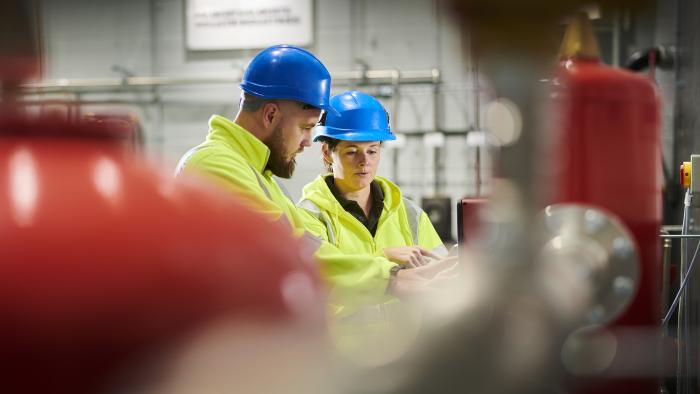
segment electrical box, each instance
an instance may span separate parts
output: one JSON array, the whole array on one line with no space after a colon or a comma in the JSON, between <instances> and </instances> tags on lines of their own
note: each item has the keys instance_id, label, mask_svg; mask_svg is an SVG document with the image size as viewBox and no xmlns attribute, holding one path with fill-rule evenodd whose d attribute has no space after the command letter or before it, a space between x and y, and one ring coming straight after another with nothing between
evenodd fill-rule
<instances>
[{"instance_id":1,"label":"electrical box","mask_svg":"<svg viewBox=\"0 0 700 394\"><path fill-rule=\"evenodd\" d=\"M443 242L452 242L454 241L451 230L452 217L451 208L451 201L449 197L437 197L426 197L421 200L422 209L424 210L434 227Z\"/></svg>"}]
</instances>

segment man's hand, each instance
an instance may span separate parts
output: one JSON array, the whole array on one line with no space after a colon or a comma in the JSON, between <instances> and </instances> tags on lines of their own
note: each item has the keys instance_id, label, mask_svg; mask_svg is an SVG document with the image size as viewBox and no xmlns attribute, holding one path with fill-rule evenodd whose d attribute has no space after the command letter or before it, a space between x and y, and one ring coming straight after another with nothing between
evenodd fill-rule
<instances>
[{"instance_id":1,"label":"man's hand","mask_svg":"<svg viewBox=\"0 0 700 394\"><path fill-rule=\"evenodd\" d=\"M389 260L406 267L413 268L422 266L428 264L433 259L440 259L440 256L423 248L414 246L406 246L402 247L385 248L384 252Z\"/></svg>"}]
</instances>

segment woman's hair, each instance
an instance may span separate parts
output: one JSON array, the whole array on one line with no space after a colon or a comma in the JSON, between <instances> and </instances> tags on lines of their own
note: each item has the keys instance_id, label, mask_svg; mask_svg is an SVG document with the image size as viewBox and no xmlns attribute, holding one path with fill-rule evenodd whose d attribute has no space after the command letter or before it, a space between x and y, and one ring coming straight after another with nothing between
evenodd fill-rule
<instances>
[{"instance_id":1,"label":"woman's hair","mask_svg":"<svg viewBox=\"0 0 700 394\"><path fill-rule=\"evenodd\" d=\"M318 137L318 141L328 146L328 148L329 152L333 152L337 146L339 144L340 140L324 136ZM324 165L327 172L332 173L332 164L328 162L327 163L324 158Z\"/></svg>"}]
</instances>

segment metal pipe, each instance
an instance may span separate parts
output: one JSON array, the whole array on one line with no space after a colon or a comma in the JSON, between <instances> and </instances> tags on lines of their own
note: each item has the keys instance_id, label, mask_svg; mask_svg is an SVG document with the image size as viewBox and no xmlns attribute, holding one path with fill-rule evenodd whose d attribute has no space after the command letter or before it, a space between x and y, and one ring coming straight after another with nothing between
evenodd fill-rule
<instances>
[{"instance_id":1,"label":"metal pipe","mask_svg":"<svg viewBox=\"0 0 700 394\"><path fill-rule=\"evenodd\" d=\"M390 114L390 119L393 119L393 123L391 126L393 130L398 130L400 103L400 87L398 82L399 78L399 73L398 70L394 73L394 78L392 82L392 96L391 100L392 110ZM392 179L397 185L401 186L399 178L399 157L401 149L394 149L392 153Z\"/></svg>"},{"instance_id":2,"label":"metal pipe","mask_svg":"<svg viewBox=\"0 0 700 394\"><path fill-rule=\"evenodd\" d=\"M661 233L660 238L665 239L679 238L683 239L694 238L700 238L700 234L684 234L686 235L680 234L662 234Z\"/></svg>"},{"instance_id":3,"label":"metal pipe","mask_svg":"<svg viewBox=\"0 0 700 394\"><path fill-rule=\"evenodd\" d=\"M153 99L89 99L81 98L79 99L36 99L19 101L17 105L28 106L63 105L67 106L79 104L80 105L154 105L160 102L170 105L176 105L192 107L194 106L204 108L214 106L229 105L231 102L215 101L199 101L195 102L190 100L176 100L170 99L164 100L155 98Z\"/></svg>"},{"instance_id":4,"label":"metal pipe","mask_svg":"<svg viewBox=\"0 0 700 394\"><path fill-rule=\"evenodd\" d=\"M688 278L687 241L685 237L682 237L681 242L680 273L681 281L677 295L672 305L672 309L678 303L677 320L677 338L679 342L679 346L677 356L677 371L676 375L678 392L686 392L688 387L688 371L687 354L688 350L686 341L688 337L688 333L686 329L688 316L687 294L684 290ZM682 235L689 235L689 221L690 191L686 191L684 205L682 231ZM669 321L671 309L664 320Z\"/></svg>"},{"instance_id":5,"label":"metal pipe","mask_svg":"<svg viewBox=\"0 0 700 394\"><path fill-rule=\"evenodd\" d=\"M670 260L671 256L672 240L666 237L663 241L662 268L662 297L661 304L662 306L661 313L665 314L669 307L670 289ZM665 338L669 334L667 325L662 328L662 334ZM665 235L669 235L667 232Z\"/></svg>"},{"instance_id":6,"label":"metal pipe","mask_svg":"<svg viewBox=\"0 0 700 394\"><path fill-rule=\"evenodd\" d=\"M682 226L680 225L662 225L661 227L661 231L664 233L678 233L682 232Z\"/></svg>"},{"instance_id":7,"label":"metal pipe","mask_svg":"<svg viewBox=\"0 0 700 394\"><path fill-rule=\"evenodd\" d=\"M440 146L436 146L433 151L433 173L434 185L433 192L436 196L440 194L442 185L441 175L442 171L442 156L447 150ZM441 17L439 0L434 2L435 44L435 66L441 66L441 47L442 43L440 31L442 25L440 15ZM432 86L433 94L433 127L436 132L441 128L440 123L442 115L442 111L440 85L436 83Z\"/></svg>"},{"instance_id":8,"label":"metal pipe","mask_svg":"<svg viewBox=\"0 0 700 394\"><path fill-rule=\"evenodd\" d=\"M475 149L475 169L474 167L475 173L475 196L480 197L482 193L481 188L482 179L481 174L482 170L481 169L481 154L480 147L478 144Z\"/></svg>"},{"instance_id":9,"label":"metal pipe","mask_svg":"<svg viewBox=\"0 0 700 394\"><path fill-rule=\"evenodd\" d=\"M621 36L621 19L620 10L616 9L613 14L612 35L612 65L618 67L620 64L620 58Z\"/></svg>"},{"instance_id":10,"label":"metal pipe","mask_svg":"<svg viewBox=\"0 0 700 394\"><path fill-rule=\"evenodd\" d=\"M442 160L441 160L443 149L441 146L435 146L433 150L433 191L434 195L440 194L442 184L440 175L442 171ZM433 87L433 119L434 131L437 132L440 128L441 105L440 104L440 94L439 85L435 84Z\"/></svg>"},{"instance_id":11,"label":"metal pipe","mask_svg":"<svg viewBox=\"0 0 700 394\"><path fill-rule=\"evenodd\" d=\"M228 77L140 77L85 79L65 79L47 80L22 84L20 89L25 93L43 93L85 91L104 92L123 91L129 88L150 88L162 86L171 86L209 84L236 84L240 82L241 75ZM371 85L382 84L440 84L440 71L434 68L427 70L414 70L398 71L394 69L388 69L345 71L336 72L331 75L334 85L363 84Z\"/></svg>"}]
</instances>

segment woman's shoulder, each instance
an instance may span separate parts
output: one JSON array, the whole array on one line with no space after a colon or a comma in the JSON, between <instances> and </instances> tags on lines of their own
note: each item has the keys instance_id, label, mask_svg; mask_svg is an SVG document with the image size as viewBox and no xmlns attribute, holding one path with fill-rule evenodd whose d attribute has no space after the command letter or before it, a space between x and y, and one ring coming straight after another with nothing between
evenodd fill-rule
<instances>
[{"instance_id":1,"label":"woman's shoulder","mask_svg":"<svg viewBox=\"0 0 700 394\"><path fill-rule=\"evenodd\" d=\"M309 207L316 206L316 209L325 209L325 205L327 205L327 201L333 196L325 180L332 175L328 174L322 174L317 177L308 183L303 187L302 196L297 205L297 206L308 210Z\"/></svg>"}]
</instances>

